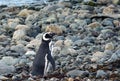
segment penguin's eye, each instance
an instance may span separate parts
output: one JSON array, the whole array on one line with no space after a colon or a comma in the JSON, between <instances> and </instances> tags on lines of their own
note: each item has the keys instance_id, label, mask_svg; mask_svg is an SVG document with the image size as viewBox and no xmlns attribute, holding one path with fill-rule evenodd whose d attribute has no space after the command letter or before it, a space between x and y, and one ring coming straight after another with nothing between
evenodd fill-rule
<instances>
[{"instance_id":1,"label":"penguin's eye","mask_svg":"<svg viewBox=\"0 0 120 81\"><path fill-rule=\"evenodd\" d=\"M48 34L47 35L46 33L45 38L52 38L52 36Z\"/></svg>"}]
</instances>

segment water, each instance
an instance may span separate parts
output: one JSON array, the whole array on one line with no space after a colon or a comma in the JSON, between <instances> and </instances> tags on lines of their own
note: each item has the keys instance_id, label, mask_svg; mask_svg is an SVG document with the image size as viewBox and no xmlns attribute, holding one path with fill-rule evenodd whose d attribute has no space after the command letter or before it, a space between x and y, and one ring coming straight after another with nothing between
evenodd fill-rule
<instances>
[{"instance_id":1,"label":"water","mask_svg":"<svg viewBox=\"0 0 120 81\"><path fill-rule=\"evenodd\" d=\"M27 5L30 4L37 3L41 4L46 3L47 0L0 0L0 5L15 6Z\"/></svg>"}]
</instances>

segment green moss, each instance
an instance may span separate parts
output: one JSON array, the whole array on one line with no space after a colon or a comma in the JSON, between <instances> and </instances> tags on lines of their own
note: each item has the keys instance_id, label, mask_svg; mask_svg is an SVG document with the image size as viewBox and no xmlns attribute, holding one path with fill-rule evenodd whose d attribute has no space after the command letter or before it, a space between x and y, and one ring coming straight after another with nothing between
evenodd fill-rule
<instances>
[{"instance_id":1,"label":"green moss","mask_svg":"<svg viewBox=\"0 0 120 81\"><path fill-rule=\"evenodd\" d=\"M86 5L93 6L97 6L96 2L91 1L83 3Z\"/></svg>"}]
</instances>

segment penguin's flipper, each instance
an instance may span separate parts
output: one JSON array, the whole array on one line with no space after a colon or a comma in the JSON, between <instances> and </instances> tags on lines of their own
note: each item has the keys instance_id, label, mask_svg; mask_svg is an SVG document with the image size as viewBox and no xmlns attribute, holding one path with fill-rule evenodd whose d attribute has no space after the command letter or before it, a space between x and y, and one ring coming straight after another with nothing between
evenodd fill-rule
<instances>
[{"instance_id":1,"label":"penguin's flipper","mask_svg":"<svg viewBox=\"0 0 120 81\"><path fill-rule=\"evenodd\" d=\"M55 70L55 61L51 55L51 53L48 53L47 57L48 61L52 64L53 70Z\"/></svg>"}]
</instances>

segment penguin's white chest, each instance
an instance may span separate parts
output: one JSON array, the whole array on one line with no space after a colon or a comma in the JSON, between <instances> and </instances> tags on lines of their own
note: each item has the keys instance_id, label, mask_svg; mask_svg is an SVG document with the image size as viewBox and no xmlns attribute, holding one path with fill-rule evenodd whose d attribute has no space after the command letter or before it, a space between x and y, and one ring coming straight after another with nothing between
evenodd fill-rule
<instances>
[{"instance_id":1,"label":"penguin's white chest","mask_svg":"<svg viewBox=\"0 0 120 81\"><path fill-rule=\"evenodd\" d=\"M46 74L47 66L48 66L48 62L47 55L49 54L46 54L45 59L45 65L44 72L44 76Z\"/></svg>"}]
</instances>

